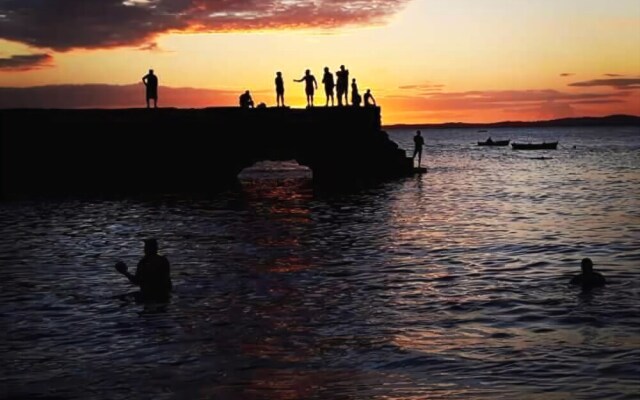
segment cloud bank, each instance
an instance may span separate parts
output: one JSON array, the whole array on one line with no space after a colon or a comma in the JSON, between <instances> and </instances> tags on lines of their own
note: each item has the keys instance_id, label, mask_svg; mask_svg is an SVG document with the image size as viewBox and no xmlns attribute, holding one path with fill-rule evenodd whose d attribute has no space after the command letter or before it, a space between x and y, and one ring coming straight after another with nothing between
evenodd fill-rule
<instances>
[{"instance_id":1,"label":"cloud bank","mask_svg":"<svg viewBox=\"0 0 640 400\"><path fill-rule=\"evenodd\" d=\"M156 35L172 31L181 32L216 32L281 28L332 28L353 25L363 25L380 23L403 8L408 0L186 0L1 0L0 4L0 38L24 43L34 47L63 51L78 48L101 48L121 46L139 46L152 41Z\"/></svg>"},{"instance_id":2,"label":"cloud bank","mask_svg":"<svg viewBox=\"0 0 640 400\"><path fill-rule=\"evenodd\" d=\"M0 71L26 71L50 66L53 59L51 55L42 53L44 54L17 55L13 55L7 58L0 58Z\"/></svg>"},{"instance_id":3,"label":"cloud bank","mask_svg":"<svg viewBox=\"0 0 640 400\"><path fill-rule=\"evenodd\" d=\"M130 108L145 107L144 87L141 83L129 85L90 84L82 85L53 85L22 88L0 87L0 108ZM162 86L159 93L159 105L165 107L204 107L237 104L238 93L229 91L219 90L188 88L173 88Z\"/></svg>"},{"instance_id":4,"label":"cloud bank","mask_svg":"<svg viewBox=\"0 0 640 400\"><path fill-rule=\"evenodd\" d=\"M616 89L640 89L640 79L634 78L618 78L614 79L598 79L572 83L568 86L579 87L596 87L601 86L610 87Z\"/></svg>"}]
</instances>

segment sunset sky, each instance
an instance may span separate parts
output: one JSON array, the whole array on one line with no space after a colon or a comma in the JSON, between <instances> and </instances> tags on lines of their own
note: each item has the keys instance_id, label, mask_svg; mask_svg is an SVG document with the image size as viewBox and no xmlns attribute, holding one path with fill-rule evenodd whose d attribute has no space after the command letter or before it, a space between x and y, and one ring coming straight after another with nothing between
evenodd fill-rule
<instances>
[{"instance_id":1,"label":"sunset sky","mask_svg":"<svg viewBox=\"0 0 640 400\"><path fill-rule=\"evenodd\" d=\"M624 114L640 115L640 1L634 0L156 0L3 0L0 4L0 107L144 107L144 91L139 79L152 67L160 77L160 106L197 107L225 105L236 106L239 93L249 88L257 102L275 105L273 82L276 70L284 73L287 104L299 107L305 105L303 84L291 81L301 77L308 67L320 82L323 67L328 66L333 73L343 63L358 82L361 92L370 87L383 112L383 123L445 122L450 121L483 122L507 120L535 120L574 116ZM323 90L316 94L316 104L325 105Z\"/></svg>"}]
</instances>

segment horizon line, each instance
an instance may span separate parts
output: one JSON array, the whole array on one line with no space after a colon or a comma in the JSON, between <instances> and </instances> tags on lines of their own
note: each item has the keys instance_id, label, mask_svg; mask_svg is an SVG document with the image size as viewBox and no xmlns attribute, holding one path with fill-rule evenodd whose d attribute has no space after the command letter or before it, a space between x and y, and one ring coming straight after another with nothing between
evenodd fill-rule
<instances>
[{"instance_id":1,"label":"horizon line","mask_svg":"<svg viewBox=\"0 0 640 400\"><path fill-rule=\"evenodd\" d=\"M490 122L469 122L455 121L439 122L417 123L403 123L383 124L382 128L417 128L422 127L427 128L448 125L452 125L483 126L488 126L505 124L537 124L550 123L562 121L581 120L602 120L614 118L631 118L638 119L638 123L640 126L640 114L609 114L611 115L599 116L588 116L588 115L572 117L566 117L541 120L506 120Z\"/></svg>"}]
</instances>

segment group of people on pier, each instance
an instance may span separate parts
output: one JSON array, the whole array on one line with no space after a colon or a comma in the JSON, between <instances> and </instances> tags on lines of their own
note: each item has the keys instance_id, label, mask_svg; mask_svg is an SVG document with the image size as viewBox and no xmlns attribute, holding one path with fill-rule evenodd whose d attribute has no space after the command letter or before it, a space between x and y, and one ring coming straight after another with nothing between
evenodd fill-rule
<instances>
[{"instance_id":1,"label":"group of people on pier","mask_svg":"<svg viewBox=\"0 0 640 400\"><path fill-rule=\"evenodd\" d=\"M364 107L372 107L376 106L376 101L372 94L370 89L367 89L364 98L360 95L355 77L351 82L351 99L349 102L349 70L342 64L339 69L335 74L335 79L328 67L324 68L323 78L321 82L324 86L326 101L325 106L335 106L335 101L334 90L337 97L337 106L346 106L351 105L358 108L364 101ZM147 108L151 107L151 101L153 101L153 107L157 109L158 97L158 89L159 81L152 68L142 79L146 89L146 102ZM314 107L314 96L315 92L318 88L318 81L308 68L300 79L294 79L294 82L304 82L307 107ZM285 107L284 95L285 91L283 77L281 72L277 72L275 79L276 99L277 107ZM256 106L249 90L247 90L239 96L239 106L245 108L253 108Z\"/></svg>"},{"instance_id":2,"label":"group of people on pier","mask_svg":"<svg viewBox=\"0 0 640 400\"><path fill-rule=\"evenodd\" d=\"M335 74L335 79L328 67L325 67L323 77L321 82L324 86L326 98L325 106L335 106L335 98L337 95L337 106L343 106L351 105L358 108L362 103L363 99L359 92L356 80L354 77L351 82L351 101L348 100L349 96L349 70L342 64L339 70ZM318 81L308 68L300 79L294 79L293 82L304 82L306 99L308 108L314 107L314 98L315 92L318 88ZM278 71L274 80L276 93L276 101L277 107L286 107L284 98L285 90L282 72ZM254 102L249 91L245 91L239 98L239 106L245 108L254 108ZM364 95L364 107L372 107L376 106L376 102L369 88Z\"/></svg>"},{"instance_id":3,"label":"group of people on pier","mask_svg":"<svg viewBox=\"0 0 640 400\"><path fill-rule=\"evenodd\" d=\"M335 74L335 79L328 67L325 67L323 77L321 83L323 84L326 97L326 102L324 106L335 105L334 88L337 99L338 106L348 105L351 103L352 106L359 107L362 102L362 97L359 93L357 83L354 77L351 82L351 102L348 101L349 95L349 70L342 64L339 69ZM307 107L314 107L314 96L315 92L318 88L318 84L316 79L308 68L302 78L298 79L294 79L294 82L304 82L307 103ZM364 96L364 106L369 107L376 106L375 99L368 88ZM276 89L277 95L284 94L284 85L279 71L276 78ZM284 99L282 96L282 106L284 106Z\"/></svg>"}]
</instances>

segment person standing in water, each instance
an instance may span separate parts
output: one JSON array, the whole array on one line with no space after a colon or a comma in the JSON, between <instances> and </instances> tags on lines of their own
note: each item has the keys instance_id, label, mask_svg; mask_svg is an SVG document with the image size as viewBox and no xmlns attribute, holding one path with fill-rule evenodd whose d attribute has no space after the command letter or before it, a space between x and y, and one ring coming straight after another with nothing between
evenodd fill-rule
<instances>
[{"instance_id":1,"label":"person standing in water","mask_svg":"<svg viewBox=\"0 0 640 400\"><path fill-rule=\"evenodd\" d=\"M276 88L277 106L280 107L280 106L285 107L284 98L284 84L281 71L276 73L275 84Z\"/></svg>"},{"instance_id":2,"label":"person standing in water","mask_svg":"<svg viewBox=\"0 0 640 400\"><path fill-rule=\"evenodd\" d=\"M157 108L158 92L158 77L154 74L154 70L150 69L148 74L143 77L142 80L146 88L146 100L147 108L150 108L150 99L153 99L154 103L154 108Z\"/></svg>"},{"instance_id":3,"label":"person standing in water","mask_svg":"<svg viewBox=\"0 0 640 400\"><path fill-rule=\"evenodd\" d=\"M415 160L416 154L418 157L418 168L422 167L421 166L421 160L422 152L424 144L424 139L421 134L422 133L419 129L413 139L414 141L414 148L413 159Z\"/></svg>"},{"instance_id":4,"label":"person standing in water","mask_svg":"<svg viewBox=\"0 0 640 400\"><path fill-rule=\"evenodd\" d=\"M603 275L597 272L593 272L593 261L589 258L584 258L581 262L581 274L575 276L571 279L570 284L574 285L578 285L582 286L583 290L589 290L596 287L601 287L605 285L606 281Z\"/></svg>"},{"instance_id":5,"label":"person standing in water","mask_svg":"<svg viewBox=\"0 0 640 400\"><path fill-rule=\"evenodd\" d=\"M307 102L307 107L313 107L314 96L314 92L318 85L315 77L311 74L309 69L307 69L304 76L296 81L294 78L294 82L305 82L305 90Z\"/></svg>"},{"instance_id":6,"label":"person standing in water","mask_svg":"<svg viewBox=\"0 0 640 400\"><path fill-rule=\"evenodd\" d=\"M135 276L128 272L128 268L124 262L120 261L116 263L115 269L129 279L131 283L140 287L141 300L150 301L162 301L167 300L172 289L172 283L170 275L170 265L167 258L158 254L158 244L156 239L146 239L144 242L144 256L138 263Z\"/></svg>"}]
</instances>

